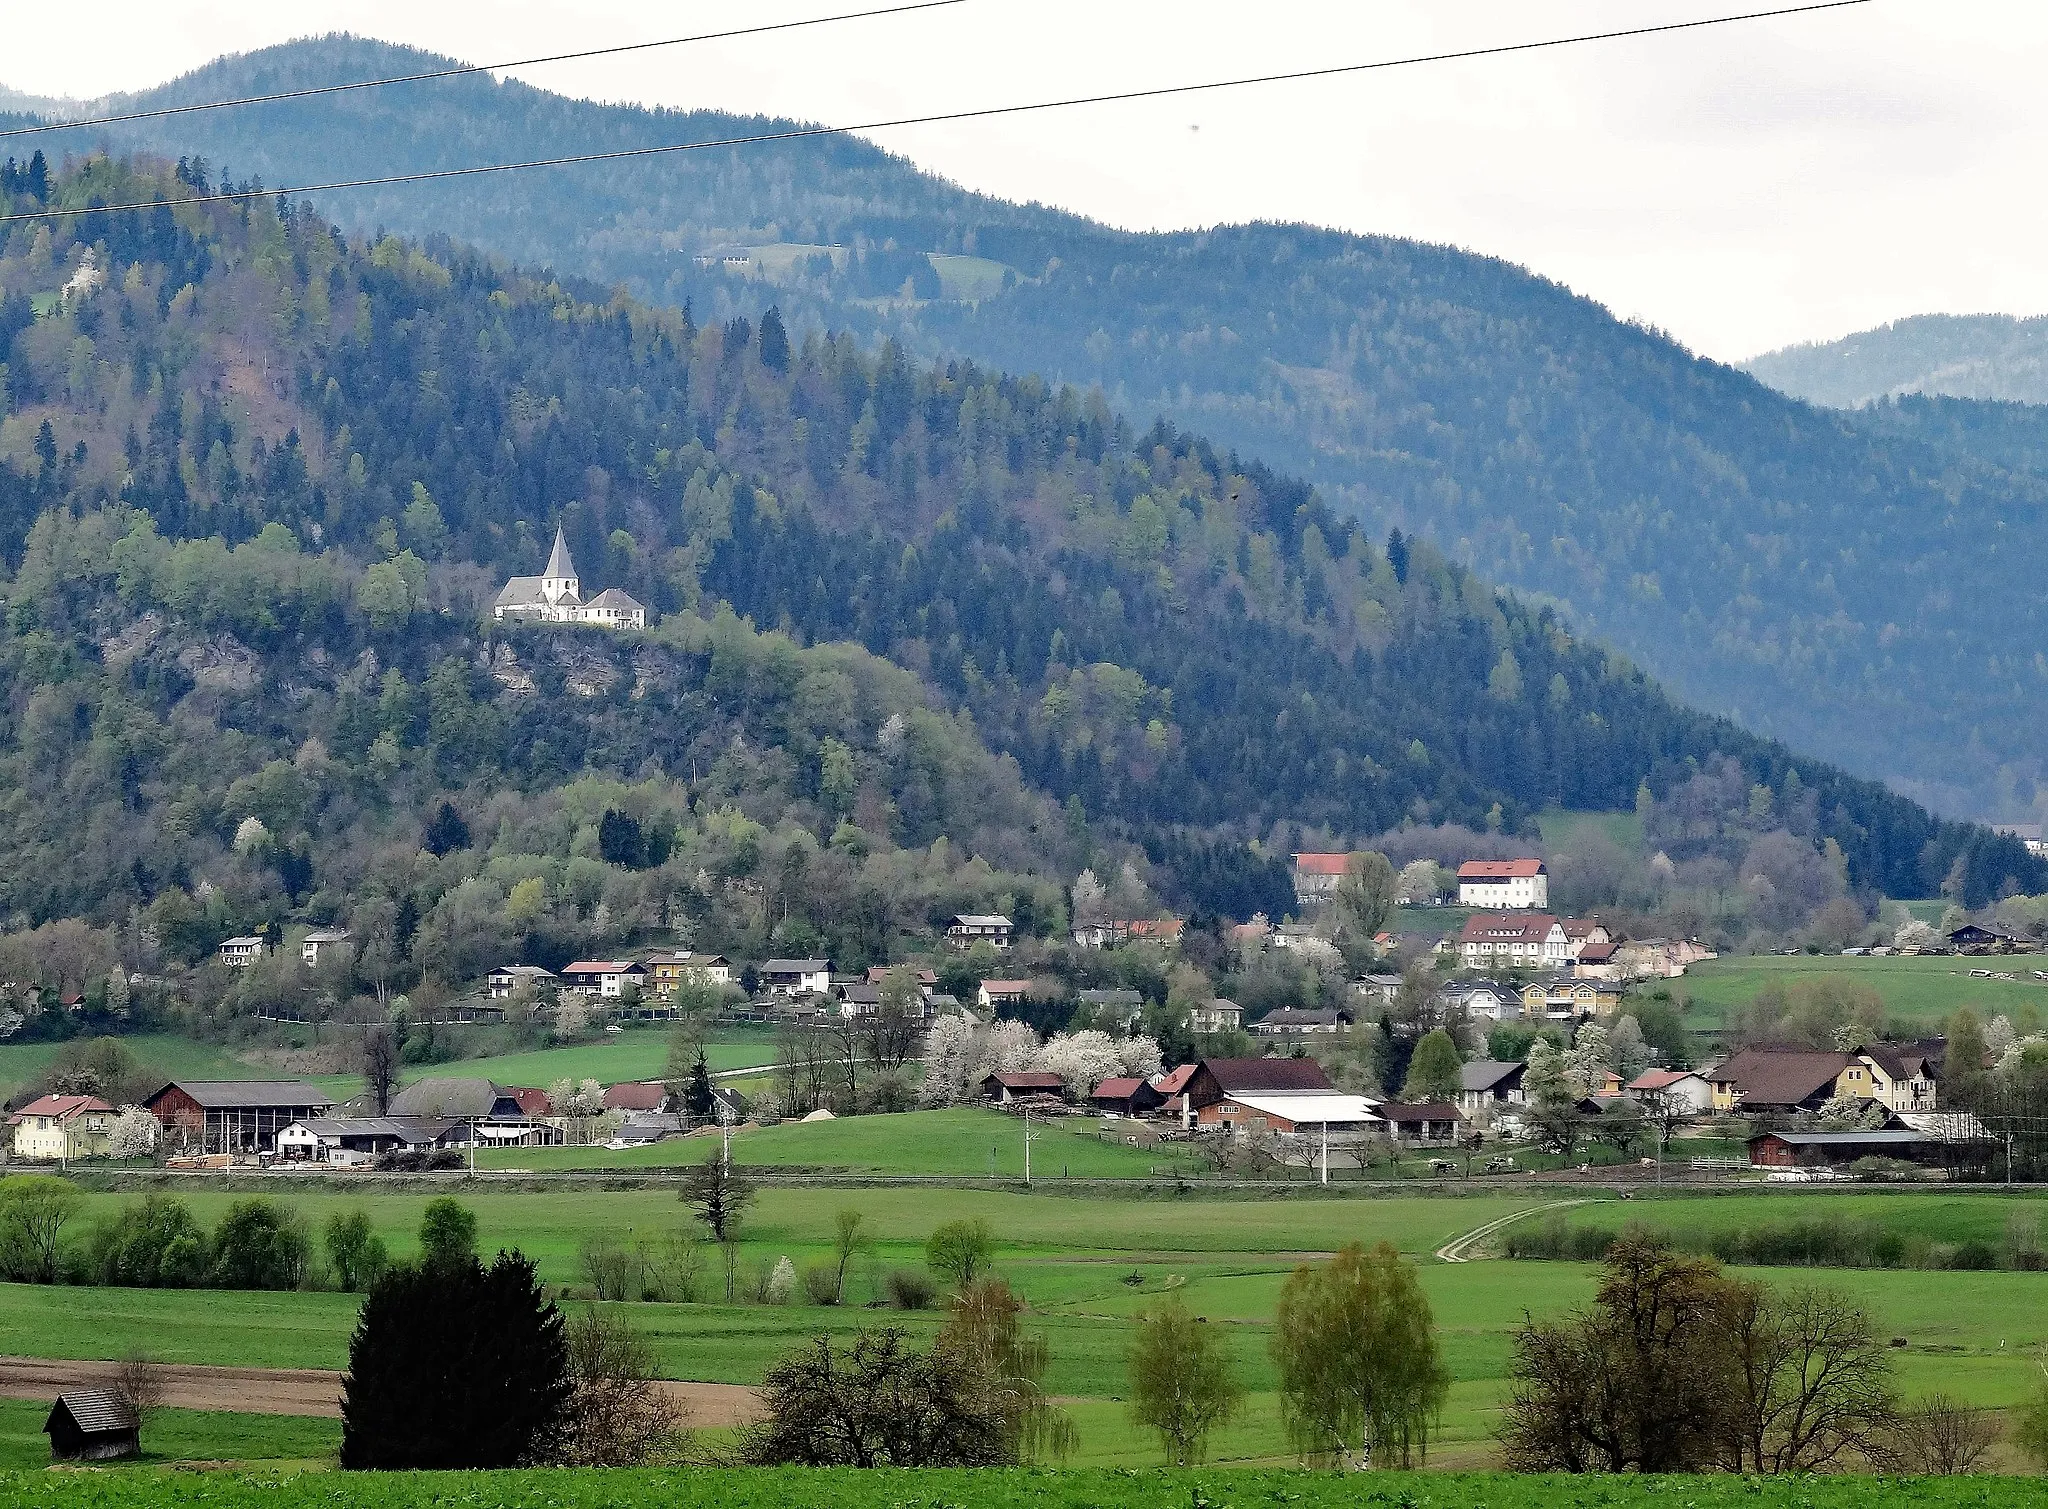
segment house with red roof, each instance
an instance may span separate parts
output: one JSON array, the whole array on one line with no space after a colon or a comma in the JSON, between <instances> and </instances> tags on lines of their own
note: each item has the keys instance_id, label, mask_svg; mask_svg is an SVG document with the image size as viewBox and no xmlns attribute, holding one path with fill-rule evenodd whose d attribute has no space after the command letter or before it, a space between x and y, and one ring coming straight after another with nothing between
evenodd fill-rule
<instances>
[{"instance_id":1,"label":"house with red roof","mask_svg":"<svg viewBox=\"0 0 2048 1509\"><path fill-rule=\"evenodd\" d=\"M1163 1097L1155 1087L1141 1077L1117 1077L1102 1080L1089 1095L1090 1107L1108 1114L1137 1116L1148 1114L1163 1104Z\"/></svg>"},{"instance_id":2,"label":"house with red roof","mask_svg":"<svg viewBox=\"0 0 2048 1509\"><path fill-rule=\"evenodd\" d=\"M12 1131L11 1146L15 1158L56 1162L80 1157L107 1156L111 1151L111 1133L117 1109L96 1096L48 1094L29 1103L7 1118Z\"/></svg>"},{"instance_id":3,"label":"house with red roof","mask_svg":"<svg viewBox=\"0 0 2048 1509\"><path fill-rule=\"evenodd\" d=\"M1302 907L1319 906L1333 899L1352 858L1350 853L1307 853L1293 854L1293 881L1297 901Z\"/></svg>"},{"instance_id":4,"label":"house with red roof","mask_svg":"<svg viewBox=\"0 0 2048 1509\"><path fill-rule=\"evenodd\" d=\"M1457 869L1460 905L1495 910L1540 910L1547 906L1547 869L1543 860L1536 858L1466 861Z\"/></svg>"},{"instance_id":5,"label":"house with red roof","mask_svg":"<svg viewBox=\"0 0 2048 1509\"><path fill-rule=\"evenodd\" d=\"M1627 1084L1626 1093L1633 1098L1642 1101L1654 1098L1667 1104L1682 1103L1698 1114L1711 1110L1714 1101L1713 1087L1703 1075L1694 1070L1649 1069Z\"/></svg>"}]
</instances>

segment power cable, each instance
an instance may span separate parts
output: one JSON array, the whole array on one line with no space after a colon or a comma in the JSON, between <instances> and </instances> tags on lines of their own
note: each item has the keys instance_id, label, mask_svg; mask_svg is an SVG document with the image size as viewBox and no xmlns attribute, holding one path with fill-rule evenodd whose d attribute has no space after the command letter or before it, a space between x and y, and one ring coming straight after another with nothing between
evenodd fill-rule
<instances>
[{"instance_id":1,"label":"power cable","mask_svg":"<svg viewBox=\"0 0 2048 1509\"><path fill-rule=\"evenodd\" d=\"M1866 5L1873 0L1819 0L1812 4L1534 41L1208 82L1167 86L1014 105L985 107L837 126L810 126L688 143L676 143L521 161L431 170L245 192L222 192L115 205L60 208L0 216L1 223L244 200L262 195L303 195L657 156L941 123L948 123L1109 103L1133 101L1259 85L1310 80L1416 65L1537 51L1578 44L1640 37Z\"/></svg>"},{"instance_id":2,"label":"power cable","mask_svg":"<svg viewBox=\"0 0 2048 1509\"><path fill-rule=\"evenodd\" d=\"M915 0L911 3L855 12L758 25L750 27L485 64L459 66L437 70L286 91L68 121L52 121L0 130L0 139L154 119L188 113L291 100L559 62L782 32L848 21L890 16L964 4L967 0Z\"/></svg>"}]
</instances>

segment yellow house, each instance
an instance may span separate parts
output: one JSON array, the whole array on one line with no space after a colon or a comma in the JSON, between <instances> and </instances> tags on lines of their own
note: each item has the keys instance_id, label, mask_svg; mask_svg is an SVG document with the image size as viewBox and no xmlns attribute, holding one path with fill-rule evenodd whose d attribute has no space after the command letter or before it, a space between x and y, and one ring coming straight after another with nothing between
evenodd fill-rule
<instances>
[{"instance_id":1,"label":"yellow house","mask_svg":"<svg viewBox=\"0 0 2048 1509\"><path fill-rule=\"evenodd\" d=\"M657 954L647 961L654 993L664 996L671 995L685 983L709 984L723 986L732 984L734 970L723 955L677 952L665 955Z\"/></svg>"},{"instance_id":2,"label":"yellow house","mask_svg":"<svg viewBox=\"0 0 2048 1509\"><path fill-rule=\"evenodd\" d=\"M1520 990L1523 1018L1531 1020L1562 1020L1574 1017L1609 1016L1619 1009L1622 998L1621 986L1609 981L1586 979L1560 978L1529 983Z\"/></svg>"},{"instance_id":3,"label":"yellow house","mask_svg":"<svg viewBox=\"0 0 2048 1509\"><path fill-rule=\"evenodd\" d=\"M12 1152L16 1158L51 1161L107 1156L111 1151L111 1135L117 1109L98 1097L53 1095L42 1096L8 1118L12 1133Z\"/></svg>"},{"instance_id":4,"label":"yellow house","mask_svg":"<svg viewBox=\"0 0 2048 1509\"><path fill-rule=\"evenodd\" d=\"M1937 1087L1927 1054L1902 1050L1885 1045L1871 1045L1858 1056L1856 1062L1844 1068L1837 1081L1837 1094L1852 1094L1874 1099L1896 1112L1925 1112L1937 1109Z\"/></svg>"}]
</instances>

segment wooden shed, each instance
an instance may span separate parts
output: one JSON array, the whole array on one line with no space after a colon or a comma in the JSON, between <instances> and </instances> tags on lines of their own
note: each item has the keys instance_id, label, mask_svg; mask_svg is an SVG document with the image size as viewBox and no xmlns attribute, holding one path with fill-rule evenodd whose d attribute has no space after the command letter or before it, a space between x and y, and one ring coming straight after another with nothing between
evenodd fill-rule
<instances>
[{"instance_id":1,"label":"wooden shed","mask_svg":"<svg viewBox=\"0 0 2048 1509\"><path fill-rule=\"evenodd\" d=\"M114 1391L103 1389L83 1389L62 1392L54 1403L45 1424L53 1461L100 1461L139 1456L139 1420L130 1405Z\"/></svg>"}]
</instances>

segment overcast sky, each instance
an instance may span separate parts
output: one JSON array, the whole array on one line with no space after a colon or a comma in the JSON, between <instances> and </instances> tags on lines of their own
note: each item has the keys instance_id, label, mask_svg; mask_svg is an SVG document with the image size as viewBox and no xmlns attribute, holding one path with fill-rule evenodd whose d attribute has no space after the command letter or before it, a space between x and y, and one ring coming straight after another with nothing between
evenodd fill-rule
<instances>
[{"instance_id":1,"label":"overcast sky","mask_svg":"<svg viewBox=\"0 0 2048 1509\"><path fill-rule=\"evenodd\" d=\"M1264 217L1443 241L1520 262L1725 360L1923 312L2048 312L2048 197L2041 192L2042 127L2048 116L2048 6L2008 0L1877 0L1861 7L1679 34L1207 95L878 134L876 140L963 184L1005 197L1044 200L1129 228L1181 228ZM1769 7L1771 0L1234 0L969 0L949 10L525 71L529 83L585 97L848 121L1408 55ZM0 83L28 92L82 97L146 87L223 54L339 28L482 61L852 9L877 0L764 0L760 4L682 5L640 0L447 0L337 4L321 0L100 0L88 16L60 4L10 8Z\"/></svg>"}]
</instances>

